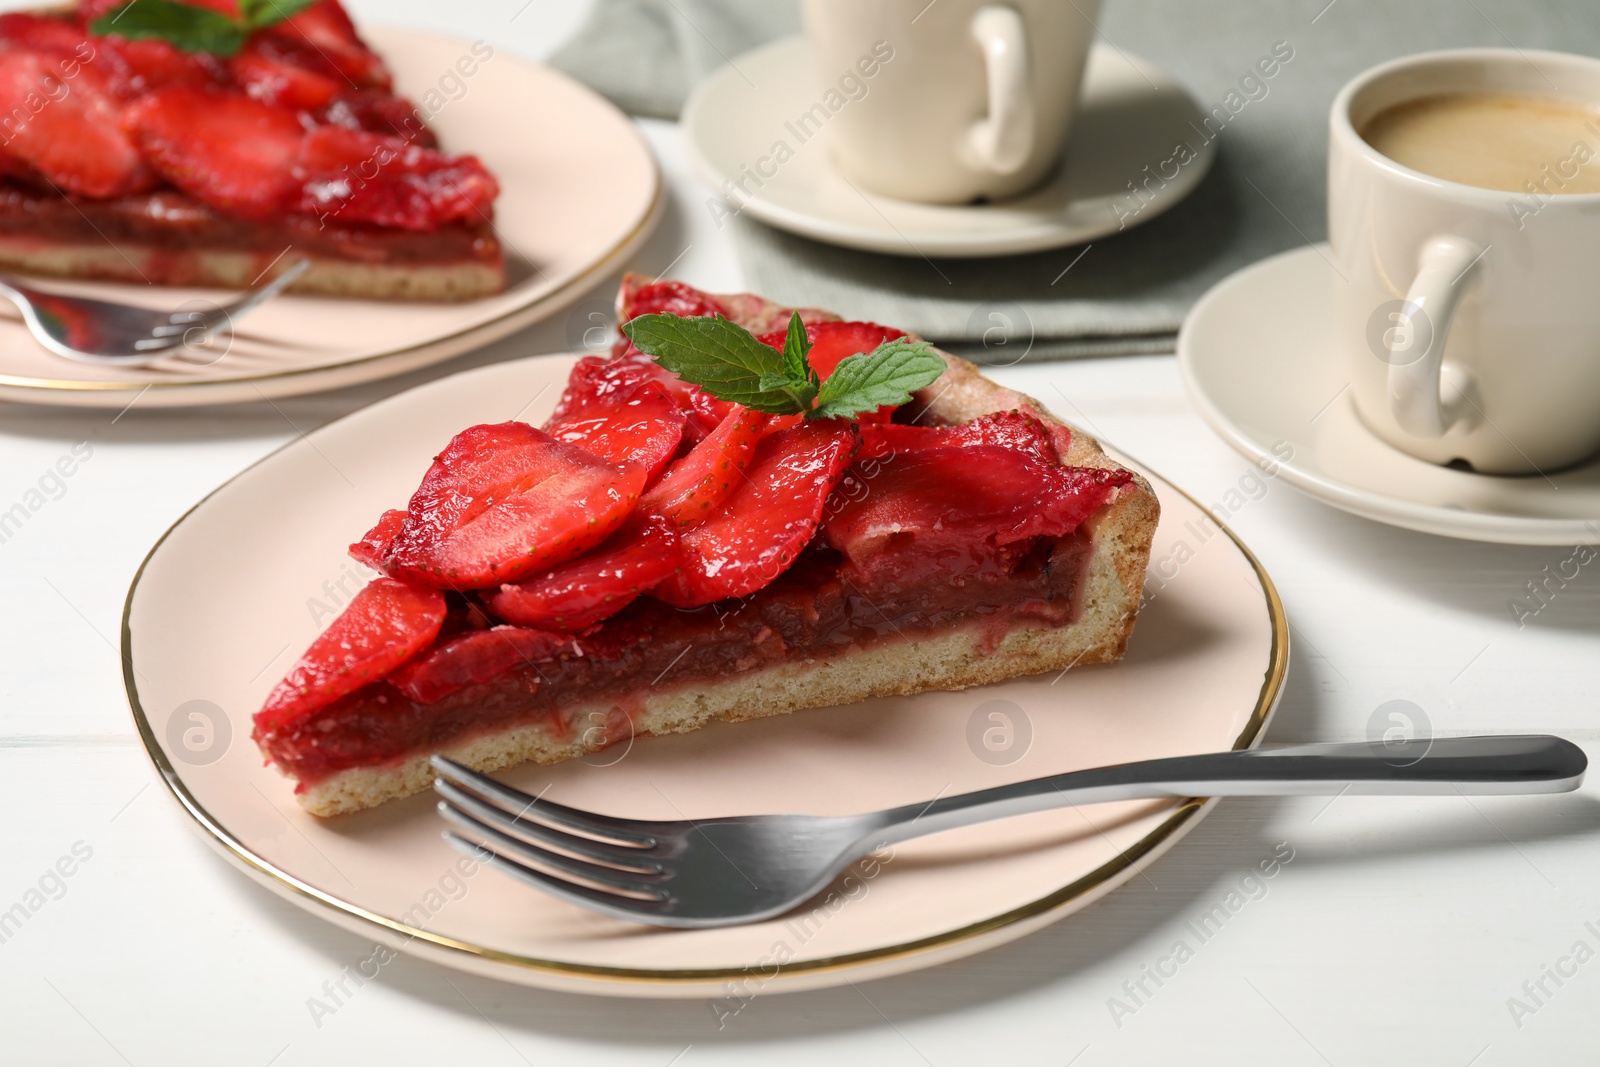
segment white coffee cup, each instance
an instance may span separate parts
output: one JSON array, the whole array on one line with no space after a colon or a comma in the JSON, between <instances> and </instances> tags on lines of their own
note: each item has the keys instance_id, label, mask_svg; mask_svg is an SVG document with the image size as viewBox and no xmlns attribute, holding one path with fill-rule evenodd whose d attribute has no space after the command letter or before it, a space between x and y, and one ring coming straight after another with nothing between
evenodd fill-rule
<instances>
[{"instance_id":1,"label":"white coffee cup","mask_svg":"<svg viewBox=\"0 0 1600 1067\"><path fill-rule=\"evenodd\" d=\"M933 0L805 0L804 15L820 86L829 87L872 70L865 95L840 108L826 124L834 165L851 181L869 191L901 199L933 203L960 203L1018 195L1042 181L1058 164L1075 108L1100 0Z\"/></svg>"},{"instance_id":2,"label":"white coffee cup","mask_svg":"<svg viewBox=\"0 0 1600 1067\"><path fill-rule=\"evenodd\" d=\"M1333 283L1356 409L1369 430L1403 452L1437 464L1464 463L1482 474L1533 474L1559 469L1600 453L1600 193L1532 196L1452 182L1408 168L1380 154L1359 133L1378 111L1424 97L1456 93L1504 93L1554 96L1600 108L1600 60L1572 55L1512 49L1467 49L1421 54L1386 63L1357 77L1339 93L1332 107L1329 167L1329 237L1340 280ZM1600 156L1600 128L1589 147Z\"/></svg>"}]
</instances>

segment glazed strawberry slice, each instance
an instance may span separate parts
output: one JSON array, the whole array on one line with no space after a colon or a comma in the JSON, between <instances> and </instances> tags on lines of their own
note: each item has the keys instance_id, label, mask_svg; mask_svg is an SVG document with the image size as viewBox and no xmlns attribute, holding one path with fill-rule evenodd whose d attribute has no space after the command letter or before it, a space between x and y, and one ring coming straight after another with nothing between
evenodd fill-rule
<instances>
[{"instance_id":1,"label":"glazed strawberry slice","mask_svg":"<svg viewBox=\"0 0 1600 1067\"><path fill-rule=\"evenodd\" d=\"M727 310L719 300L692 287L676 281L660 282L638 285L630 276L619 296L619 321L625 322L643 314L668 314L683 317L718 315L728 317ZM620 332L613 348L614 363L648 366L678 400L688 419L686 438L694 444L702 440L728 415L731 405L658 366Z\"/></svg>"},{"instance_id":2,"label":"glazed strawberry slice","mask_svg":"<svg viewBox=\"0 0 1600 1067\"><path fill-rule=\"evenodd\" d=\"M731 413L703 440L686 455L675 462L661 479L640 501L640 510L664 516L679 528L689 528L708 519L744 478L758 444L771 428L772 416L733 405Z\"/></svg>"},{"instance_id":3,"label":"glazed strawberry slice","mask_svg":"<svg viewBox=\"0 0 1600 1067\"><path fill-rule=\"evenodd\" d=\"M87 12L80 5L80 13L86 16L80 20L16 13L0 15L0 38L25 44L33 50L56 53L92 64L107 79L110 89L119 99L130 100L167 85L220 86L229 78L225 62L213 54L184 52L165 41L151 38L133 40L114 34L90 38L86 25L99 15ZM121 7L121 3L100 6Z\"/></svg>"},{"instance_id":4,"label":"glazed strawberry slice","mask_svg":"<svg viewBox=\"0 0 1600 1067\"><path fill-rule=\"evenodd\" d=\"M382 569L383 563L400 532L407 514L405 510L390 509L384 512L375 526L358 541L349 545L348 554L355 560L375 569Z\"/></svg>"},{"instance_id":5,"label":"glazed strawberry slice","mask_svg":"<svg viewBox=\"0 0 1600 1067\"><path fill-rule=\"evenodd\" d=\"M795 428L771 434L762 441L746 474L712 517L681 535L685 558L683 570L654 588L651 595L673 606L687 608L757 592L783 573L812 538L829 495L849 464L858 440L853 425L842 419L809 421Z\"/></svg>"},{"instance_id":6,"label":"glazed strawberry slice","mask_svg":"<svg viewBox=\"0 0 1600 1067\"><path fill-rule=\"evenodd\" d=\"M678 534L671 523L659 515L631 523L599 549L528 580L505 585L485 602L497 617L519 624L569 632L580 632L621 610L647 590L672 576L683 564Z\"/></svg>"},{"instance_id":7,"label":"glazed strawberry slice","mask_svg":"<svg viewBox=\"0 0 1600 1067\"><path fill-rule=\"evenodd\" d=\"M267 104L298 110L317 111L330 105L350 84L328 58L304 41L258 33L250 38L239 52L228 59L228 68L233 78L246 94Z\"/></svg>"},{"instance_id":8,"label":"glazed strawberry slice","mask_svg":"<svg viewBox=\"0 0 1600 1067\"><path fill-rule=\"evenodd\" d=\"M382 576L357 593L343 613L317 639L272 692L255 718L257 737L267 734L330 703L385 675L424 650L436 638L446 613L445 598L435 589Z\"/></svg>"},{"instance_id":9,"label":"glazed strawberry slice","mask_svg":"<svg viewBox=\"0 0 1600 1067\"><path fill-rule=\"evenodd\" d=\"M366 89L346 89L338 94L318 116L323 123L390 136L396 136L423 147L438 148L437 138L427 126L418 107L407 99L382 90Z\"/></svg>"},{"instance_id":10,"label":"glazed strawberry slice","mask_svg":"<svg viewBox=\"0 0 1600 1067\"><path fill-rule=\"evenodd\" d=\"M303 185L294 209L338 221L374 223L381 226L427 231L455 221L477 222L489 219L499 188L496 180L475 156L451 157L401 138L331 126L319 126L303 136L295 164Z\"/></svg>"},{"instance_id":11,"label":"glazed strawberry slice","mask_svg":"<svg viewBox=\"0 0 1600 1067\"><path fill-rule=\"evenodd\" d=\"M437 458L409 503L407 518L384 561L388 573L445 588L483 589L518 580L541 568L551 568L590 549L614 532L634 507L645 478L642 466L611 464L522 422L472 427L456 436Z\"/></svg>"},{"instance_id":12,"label":"glazed strawberry slice","mask_svg":"<svg viewBox=\"0 0 1600 1067\"><path fill-rule=\"evenodd\" d=\"M715 315L727 315L723 305L713 297L681 282L667 281L646 284L623 292L623 306L619 309L621 322L644 314L666 314L684 317Z\"/></svg>"},{"instance_id":13,"label":"glazed strawberry slice","mask_svg":"<svg viewBox=\"0 0 1600 1067\"><path fill-rule=\"evenodd\" d=\"M220 58L210 54L184 52L164 41L153 39L129 40L115 35L96 39L93 43L97 53L94 64L107 75L112 91L123 100L132 100L158 89L170 86L186 86L198 88L222 88L229 78L227 66Z\"/></svg>"},{"instance_id":14,"label":"glazed strawberry slice","mask_svg":"<svg viewBox=\"0 0 1600 1067\"><path fill-rule=\"evenodd\" d=\"M609 357L588 356L581 358L569 376L568 383L552 417L559 420L574 412L613 402L617 396L648 380L658 383L674 398L685 417L684 437L692 443L698 443L718 426L732 408L731 404L716 398L659 366L654 360L635 349L632 354Z\"/></svg>"},{"instance_id":15,"label":"glazed strawberry slice","mask_svg":"<svg viewBox=\"0 0 1600 1067\"><path fill-rule=\"evenodd\" d=\"M472 685L490 681L512 669L554 659L563 653L574 652L571 636L515 626L497 626L489 629L469 631L451 637L390 675L388 680L406 696L420 704L430 704Z\"/></svg>"},{"instance_id":16,"label":"glazed strawberry slice","mask_svg":"<svg viewBox=\"0 0 1600 1067\"><path fill-rule=\"evenodd\" d=\"M62 190L94 198L110 198L150 188L154 179L135 146L119 127L120 106L104 77L93 66L18 47L0 48L0 114L5 115L4 152L34 169ZM75 72L68 78L66 64L74 64Z\"/></svg>"},{"instance_id":17,"label":"glazed strawberry slice","mask_svg":"<svg viewBox=\"0 0 1600 1067\"><path fill-rule=\"evenodd\" d=\"M95 46L89 44L83 30L74 23L61 18L22 12L0 13L0 40L22 45L29 50L65 57L70 56L83 61L93 60ZM58 71L65 76L72 69Z\"/></svg>"},{"instance_id":18,"label":"glazed strawberry slice","mask_svg":"<svg viewBox=\"0 0 1600 1067\"><path fill-rule=\"evenodd\" d=\"M558 440L577 445L595 456L617 464L634 463L646 469L646 485L651 483L673 458L682 439L685 418L677 403L656 380L642 382L610 402L571 412L546 424L544 429Z\"/></svg>"},{"instance_id":19,"label":"glazed strawberry slice","mask_svg":"<svg viewBox=\"0 0 1600 1067\"><path fill-rule=\"evenodd\" d=\"M361 40L351 19L338 0L322 0L261 31L256 37L271 37L291 42L323 57L341 79L356 87L389 90L392 86L392 77L380 57Z\"/></svg>"},{"instance_id":20,"label":"glazed strawberry slice","mask_svg":"<svg viewBox=\"0 0 1600 1067\"><path fill-rule=\"evenodd\" d=\"M961 447L971 445L995 445L1015 450L1046 466L1059 464L1056 446L1049 429L1034 415L1019 410L988 414L960 425L927 427L889 423L863 424L861 428L862 444L858 459L874 459L937 447Z\"/></svg>"},{"instance_id":21,"label":"glazed strawberry slice","mask_svg":"<svg viewBox=\"0 0 1600 1067\"><path fill-rule=\"evenodd\" d=\"M245 217L262 218L280 212L299 190L294 167L305 131L293 112L236 94L212 93L190 87L177 86L159 90L129 104L122 123L147 160L171 183L202 202Z\"/></svg>"},{"instance_id":22,"label":"glazed strawberry slice","mask_svg":"<svg viewBox=\"0 0 1600 1067\"><path fill-rule=\"evenodd\" d=\"M1044 465L1013 448L996 443L928 448L901 454L868 479L854 472L829 505L829 516L821 531L828 543L859 564L888 547L931 555L949 547L964 552L981 552L985 546L1002 546L1041 536L1062 537L1072 532L1107 501L1115 489L1132 481L1129 472Z\"/></svg>"},{"instance_id":23,"label":"glazed strawberry slice","mask_svg":"<svg viewBox=\"0 0 1600 1067\"><path fill-rule=\"evenodd\" d=\"M558 421L585 410L615 404L621 396L644 382L660 380L660 369L653 361L642 355L636 358L614 358L587 356L580 358L569 374L567 383L551 417L551 421Z\"/></svg>"}]
</instances>

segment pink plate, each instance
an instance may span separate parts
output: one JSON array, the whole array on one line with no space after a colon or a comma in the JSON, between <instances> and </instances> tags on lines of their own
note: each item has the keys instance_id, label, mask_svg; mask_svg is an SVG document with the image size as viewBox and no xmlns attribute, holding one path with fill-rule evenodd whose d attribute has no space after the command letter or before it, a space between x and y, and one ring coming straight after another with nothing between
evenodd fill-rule
<instances>
[{"instance_id":1,"label":"pink plate","mask_svg":"<svg viewBox=\"0 0 1600 1067\"><path fill-rule=\"evenodd\" d=\"M698 932L637 927L588 913L461 860L445 843L427 795L328 822L305 814L250 741L250 714L327 619L366 579L343 550L384 509L404 502L430 458L456 431L472 423L547 416L574 358L560 355L504 363L447 377L377 403L285 446L200 501L152 550L129 592L122 639L127 691L145 746L173 792L212 843L259 881L320 917L450 966L542 987L627 996L721 996L729 983L764 992L818 987L917 969L1008 941L1083 907L1133 876L1197 823L1210 802L1148 801L1041 813L906 843L843 880L813 911L756 925ZM671 819L768 812L844 813L879 808L1087 766L1254 745L1275 705L1288 665L1287 625L1275 590L1248 550L1188 497L1152 475L1163 509L1145 606L1125 662L958 692L879 700L618 745L580 762L507 771L507 780L562 802L626 816Z\"/></svg>"},{"instance_id":2,"label":"pink plate","mask_svg":"<svg viewBox=\"0 0 1600 1067\"><path fill-rule=\"evenodd\" d=\"M562 310L620 265L645 241L661 213L661 183L654 159L631 120L611 104L564 74L519 60L501 48L411 31L374 28L364 31L395 72L397 90L423 107L446 150L479 155L502 183L494 221L507 255L508 289L497 296L456 304L365 301L309 296L282 296L249 315L217 359L212 351L168 358L148 368L118 368L74 363L52 355L33 340L9 305L0 301L0 400L123 409L137 397L141 408L244 402L337 388L400 374L476 348ZM215 306L237 295L222 291L40 279L39 288L163 308Z\"/></svg>"}]
</instances>

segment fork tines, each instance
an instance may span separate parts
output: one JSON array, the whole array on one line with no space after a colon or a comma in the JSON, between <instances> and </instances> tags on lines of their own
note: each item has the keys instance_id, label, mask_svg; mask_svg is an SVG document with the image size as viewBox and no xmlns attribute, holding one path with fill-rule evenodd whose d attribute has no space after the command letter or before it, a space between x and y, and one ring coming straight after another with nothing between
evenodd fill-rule
<instances>
[{"instance_id":1,"label":"fork tines","mask_svg":"<svg viewBox=\"0 0 1600 1067\"><path fill-rule=\"evenodd\" d=\"M505 785L437 754L430 762L439 776L433 786L441 798L438 814L464 833L444 832L449 844L498 870L578 905L637 920L639 913L661 910L673 900L662 884L672 876L658 860L662 849L657 839L633 829L620 820L556 804Z\"/></svg>"}]
</instances>

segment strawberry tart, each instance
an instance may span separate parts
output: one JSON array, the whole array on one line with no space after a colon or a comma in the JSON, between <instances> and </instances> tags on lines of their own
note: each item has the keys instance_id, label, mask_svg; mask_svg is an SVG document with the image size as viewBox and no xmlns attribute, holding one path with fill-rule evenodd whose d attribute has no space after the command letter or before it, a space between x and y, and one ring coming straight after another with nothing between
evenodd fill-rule
<instances>
[{"instance_id":1,"label":"strawberry tart","mask_svg":"<svg viewBox=\"0 0 1600 1067\"><path fill-rule=\"evenodd\" d=\"M1148 483L1026 397L988 381L971 365L893 329L739 295L710 295L676 283L626 280L618 302L624 335L610 356L580 358L553 415L541 428L518 421L469 427L444 445L406 506L384 513L350 553L378 573L266 697L253 733L266 758L294 781L301 804L320 816L360 810L428 787L434 752L489 771L527 760L556 763L635 737L931 689L956 689L1121 658L1134 624L1159 507Z\"/></svg>"},{"instance_id":2,"label":"strawberry tart","mask_svg":"<svg viewBox=\"0 0 1600 1067\"><path fill-rule=\"evenodd\" d=\"M250 287L302 258L312 265L292 286L295 291L383 299L464 300L498 292L505 286L504 259L492 223L497 181L476 157L445 155L415 106L394 93L391 72L359 35L338 0L85 0L75 8L0 15L0 267L36 274L181 286Z\"/></svg>"}]
</instances>

